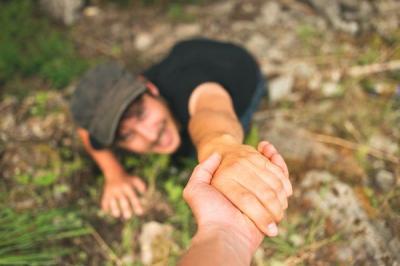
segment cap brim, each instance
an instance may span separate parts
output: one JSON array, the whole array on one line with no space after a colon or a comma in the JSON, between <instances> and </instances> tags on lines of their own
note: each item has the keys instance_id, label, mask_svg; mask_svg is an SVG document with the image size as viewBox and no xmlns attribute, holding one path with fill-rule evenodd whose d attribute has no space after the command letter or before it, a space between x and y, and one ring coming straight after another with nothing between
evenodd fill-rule
<instances>
[{"instance_id":1,"label":"cap brim","mask_svg":"<svg viewBox=\"0 0 400 266\"><path fill-rule=\"evenodd\" d=\"M95 115L89 128L89 132L101 143L106 146L109 146L113 143L118 125L124 112L131 102L144 92L146 91L146 85L141 81L136 79L128 78L127 79L121 78L117 83L101 100L97 106Z\"/></svg>"}]
</instances>

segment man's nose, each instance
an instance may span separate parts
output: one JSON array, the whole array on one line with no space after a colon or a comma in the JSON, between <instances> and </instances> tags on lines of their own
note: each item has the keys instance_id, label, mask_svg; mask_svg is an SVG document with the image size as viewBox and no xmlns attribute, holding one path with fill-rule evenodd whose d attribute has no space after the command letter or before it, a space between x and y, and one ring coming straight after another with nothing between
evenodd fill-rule
<instances>
[{"instance_id":1,"label":"man's nose","mask_svg":"<svg viewBox=\"0 0 400 266\"><path fill-rule=\"evenodd\" d=\"M136 129L141 136L145 139L150 142L155 142L158 137L158 132L157 127L149 123L140 123Z\"/></svg>"}]
</instances>

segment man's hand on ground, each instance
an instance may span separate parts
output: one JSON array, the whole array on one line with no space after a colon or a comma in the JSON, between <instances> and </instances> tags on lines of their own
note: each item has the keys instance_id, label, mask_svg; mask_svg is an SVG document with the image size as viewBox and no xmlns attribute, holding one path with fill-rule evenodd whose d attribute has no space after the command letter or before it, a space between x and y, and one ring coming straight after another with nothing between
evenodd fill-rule
<instances>
[{"instance_id":1,"label":"man's hand on ground","mask_svg":"<svg viewBox=\"0 0 400 266\"><path fill-rule=\"evenodd\" d=\"M129 219L133 213L137 215L143 215L143 209L139 201L136 191L140 192L142 195L146 190L146 185L139 177L135 176L124 175L107 179L104 186L102 198L101 202L101 206L103 211L110 214L115 217L121 217L121 216L125 219Z\"/></svg>"},{"instance_id":2,"label":"man's hand on ground","mask_svg":"<svg viewBox=\"0 0 400 266\"><path fill-rule=\"evenodd\" d=\"M269 236L276 236L278 232L276 224L282 220L284 216L284 211L288 206L287 199L292 193L292 188L289 181L287 168L282 158L269 143L260 143L260 152L250 146L232 143L219 149L222 155L222 160L212 180L212 184L221 192L241 211L248 216L263 233Z\"/></svg>"}]
</instances>

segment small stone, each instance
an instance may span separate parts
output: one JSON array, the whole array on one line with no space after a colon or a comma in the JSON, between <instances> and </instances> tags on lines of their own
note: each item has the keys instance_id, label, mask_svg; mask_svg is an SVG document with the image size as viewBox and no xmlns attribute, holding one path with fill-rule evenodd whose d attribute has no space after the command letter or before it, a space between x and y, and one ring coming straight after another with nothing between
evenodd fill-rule
<instances>
[{"instance_id":1,"label":"small stone","mask_svg":"<svg viewBox=\"0 0 400 266\"><path fill-rule=\"evenodd\" d=\"M286 75L273 80L272 80L269 87L269 91L270 99L272 102L277 101L288 96L291 92L293 87L294 80L292 75Z\"/></svg>"},{"instance_id":2,"label":"small stone","mask_svg":"<svg viewBox=\"0 0 400 266\"><path fill-rule=\"evenodd\" d=\"M337 96L341 94L341 89L339 85L337 83L333 82L327 82L322 85L322 91L323 95L328 97Z\"/></svg>"},{"instance_id":3,"label":"small stone","mask_svg":"<svg viewBox=\"0 0 400 266\"><path fill-rule=\"evenodd\" d=\"M261 34L257 33L255 34L253 34L248 41L245 46L251 51L259 56L265 53L267 47L268 48L269 47L269 43L266 37Z\"/></svg>"},{"instance_id":4,"label":"small stone","mask_svg":"<svg viewBox=\"0 0 400 266\"><path fill-rule=\"evenodd\" d=\"M80 15L80 10L83 5L83 0L41 0L40 3L41 8L53 18L59 21L68 26L76 22Z\"/></svg>"},{"instance_id":5,"label":"small stone","mask_svg":"<svg viewBox=\"0 0 400 266\"><path fill-rule=\"evenodd\" d=\"M89 6L84 9L83 14L87 17L93 17L99 15L100 11L101 11L99 7L95 6Z\"/></svg>"},{"instance_id":6,"label":"small stone","mask_svg":"<svg viewBox=\"0 0 400 266\"><path fill-rule=\"evenodd\" d=\"M135 41L135 46L137 50L143 51L149 48L153 42L153 38L151 34L145 33L140 33L136 36Z\"/></svg>"},{"instance_id":7,"label":"small stone","mask_svg":"<svg viewBox=\"0 0 400 266\"><path fill-rule=\"evenodd\" d=\"M393 173L390 172L382 169L376 174L375 179L376 185L384 192L390 191L394 186L396 182L396 180Z\"/></svg>"},{"instance_id":8,"label":"small stone","mask_svg":"<svg viewBox=\"0 0 400 266\"><path fill-rule=\"evenodd\" d=\"M192 23L194 24L184 24L179 26L175 29L175 33L176 35L179 39L186 38L200 34L201 30L201 26L198 24Z\"/></svg>"},{"instance_id":9,"label":"small stone","mask_svg":"<svg viewBox=\"0 0 400 266\"><path fill-rule=\"evenodd\" d=\"M369 145L374 148L383 152L390 154L396 154L399 149L399 145L395 142L393 141L389 138L385 136L380 134L376 134L371 137L369 141Z\"/></svg>"},{"instance_id":10,"label":"small stone","mask_svg":"<svg viewBox=\"0 0 400 266\"><path fill-rule=\"evenodd\" d=\"M276 24L279 20L281 11L281 7L280 6L277 2L274 2L270 1L272 2L267 2L261 9L261 14L262 18L261 20L264 24L268 26Z\"/></svg>"},{"instance_id":11,"label":"small stone","mask_svg":"<svg viewBox=\"0 0 400 266\"><path fill-rule=\"evenodd\" d=\"M174 245L172 241L172 237L173 227L167 224L163 224L153 221L147 223L142 226L142 231L139 238L141 253L141 259L143 264L148 265L155 265L152 263L157 262L162 263L159 265L167 265L161 262L167 263L171 250Z\"/></svg>"}]
</instances>

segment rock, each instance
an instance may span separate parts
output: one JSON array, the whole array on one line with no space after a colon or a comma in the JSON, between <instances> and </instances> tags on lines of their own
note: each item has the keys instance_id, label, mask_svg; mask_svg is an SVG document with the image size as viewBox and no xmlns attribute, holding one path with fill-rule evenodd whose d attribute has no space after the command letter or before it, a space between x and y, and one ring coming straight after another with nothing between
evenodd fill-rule
<instances>
[{"instance_id":1,"label":"rock","mask_svg":"<svg viewBox=\"0 0 400 266\"><path fill-rule=\"evenodd\" d=\"M153 37L151 34L143 32L144 33L139 33L136 37L134 43L136 49L140 51L143 51L148 49L152 44L154 40L153 41Z\"/></svg>"},{"instance_id":2,"label":"rock","mask_svg":"<svg viewBox=\"0 0 400 266\"><path fill-rule=\"evenodd\" d=\"M83 5L83 0L40 0L40 4L41 8L53 18L59 21L68 26L76 22L80 15L80 10Z\"/></svg>"},{"instance_id":3,"label":"rock","mask_svg":"<svg viewBox=\"0 0 400 266\"><path fill-rule=\"evenodd\" d=\"M315 74L317 71L316 67L313 65L303 62L299 61L301 62L292 62L288 64L288 71L298 78L306 79L310 79L315 76Z\"/></svg>"},{"instance_id":4,"label":"rock","mask_svg":"<svg viewBox=\"0 0 400 266\"><path fill-rule=\"evenodd\" d=\"M304 198L307 200L321 212L325 214L334 224L337 229L348 240L341 248L351 252L351 255L347 254L346 257L350 257L352 264L369 265L395 265L400 259L398 252L400 245L395 244L389 245L389 243L398 243L396 236L390 232L390 229L384 226L384 221L371 220L351 187L347 184L340 181L337 177L326 171L310 171L306 175L300 186L304 191Z\"/></svg>"},{"instance_id":5,"label":"rock","mask_svg":"<svg viewBox=\"0 0 400 266\"><path fill-rule=\"evenodd\" d=\"M235 6L235 2L233 1L222 1L220 2L216 2L216 3L212 5L212 9L213 15L217 17L220 16L229 16L233 10Z\"/></svg>"},{"instance_id":6,"label":"rock","mask_svg":"<svg viewBox=\"0 0 400 266\"><path fill-rule=\"evenodd\" d=\"M271 26L276 24L279 20L281 16L280 17L281 9L281 5L280 7L279 3L270 1L270 2L265 3L261 8L261 18L259 18L259 21L264 24L268 26Z\"/></svg>"},{"instance_id":7,"label":"rock","mask_svg":"<svg viewBox=\"0 0 400 266\"><path fill-rule=\"evenodd\" d=\"M327 82L322 85L322 94L327 97L337 96L341 94L342 91L341 90L340 85L335 82Z\"/></svg>"},{"instance_id":8,"label":"rock","mask_svg":"<svg viewBox=\"0 0 400 266\"><path fill-rule=\"evenodd\" d=\"M389 138L383 135L379 134L376 134L372 136L369 141L369 144L371 147L381 151L392 155L396 154L399 149L399 144L393 141Z\"/></svg>"},{"instance_id":9,"label":"rock","mask_svg":"<svg viewBox=\"0 0 400 266\"><path fill-rule=\"evenodd\" d=\"M141 253L141 259L143 264L148 265L153 265L153 263L157 262L157 265L167 265L168 259L171 254L171 250L175 245L172 240L173 227L167 224L163 224L153 221L146 223L142 226L142 231L139 238Z\"/></svg>"},{"instance_id":10,"label":"rock","mask_svg":"<svg viewBox=\"0 0 400 266\"><path fill-rule=\"evenodd\" d=\"M291 75L286 75L275 79L270 82L269 87L269 96L271 101L274 102L282 99L288 96L292 91L294 80L293 76Z\"/></svg>"},{"instance_id":11,"label":"rock","mask_svg":"<svg viewBox=\"0 0 400 266\"><path fill-rule=\"evenodd\" d=\"M278 48L274 47L269 49L268 49L266 57L268 60L281 63L284 61L285 61L285 55L283 51Z\"/></svg>"},{"instance_id":12,"label":"rock","mask_svg":"<svg viewBox=\"0 0 400 266\"><path fill-rule=\"evenodd\" d=\"M259 113L255 114L254 119L259 127L260 131L260 139L264 139L269 141L275 146L285 159L289 166L289 168L296 172L306 168L319 168L330 169L336 173L345 176L350 174L353 179L358 178L365 178L365 173L357 161L351 156L341 155L334 149L314 140L313 136L305 129L289 120L284 118L285 116L284 111L279 112L275 111L273 115L275 118L267 120L262 117L263 113ZM272 113L268 111L269 116Z\"/></svg>"},{"instance_id":13,"label":"rock","mask_svg":"<svg viewBox=\"0 0 400 266\"><path fill-rule=\"evenodd\" d=\"M374 180L376 184L383 192L387 192L391 190L392 190L396 183L396 180L394 174L386 170L381 169L376 175Z\"/></svg>"},{"instance_id":14,"label":"rock","mask_svg":"<svg viewBox=\"0 0 400 266\"><path fill-rule=\"evenodd\" d=\"M249 50L258 55L261 56L265 53L266 49L269 47L269 43L266 37L263 35L259 33L254 33L249 39L246 43L245 45Z\"/></svg>"},{"instance_id":15,"label":"rock","mask_svg":"<svg viewBox=\"0 0 400 266\"><path fill-rule=\"evenodd\" d=\"M101 11L99 7L95 6L90 6L86 7L83 11L83 14L87 17L93 17L99 15Z\"/></svg>"},{"instance_id":16,"label":"rock","mask_svg":"<svg viewBox=\"0 0 400 266\"><path fill-rule=\"evenodd\" d=\"M201 25L199 24L194 23L192 24L186 24L180 25L176 28L174 33L178 39L182 39L192 37L201 33Z\"/></svg>"}]
</instances>

